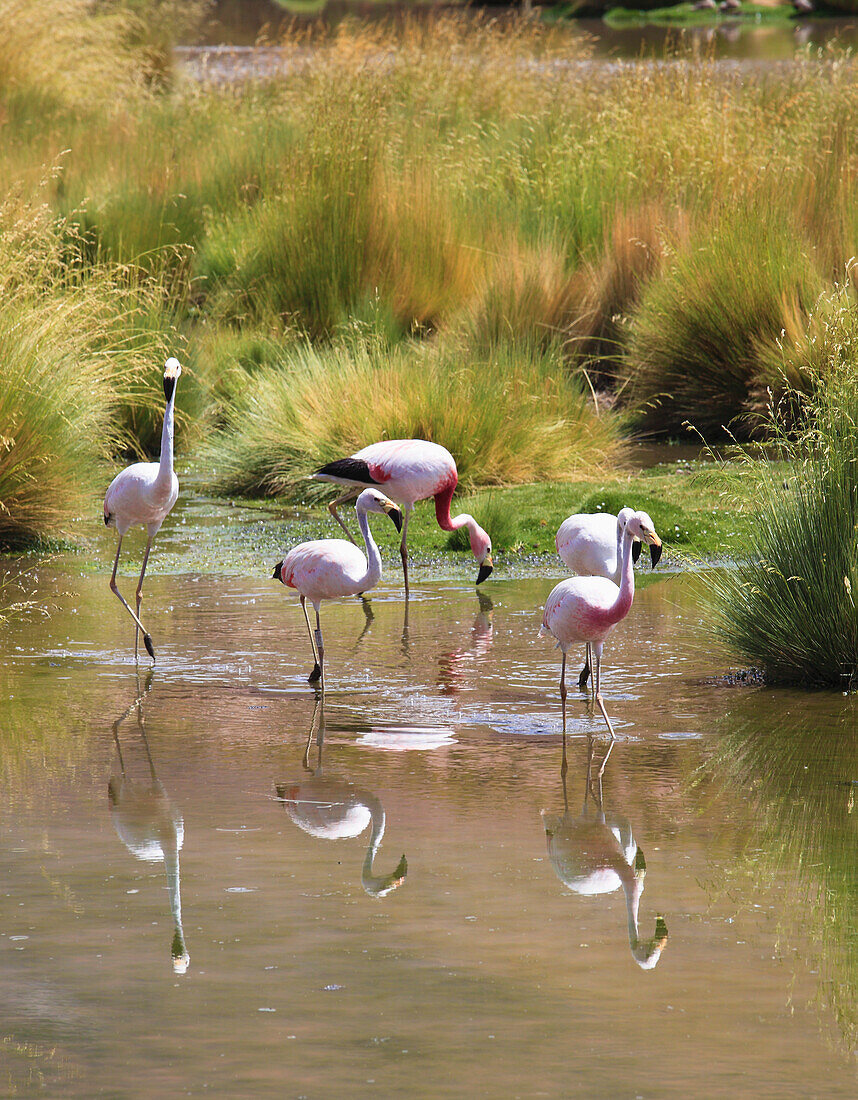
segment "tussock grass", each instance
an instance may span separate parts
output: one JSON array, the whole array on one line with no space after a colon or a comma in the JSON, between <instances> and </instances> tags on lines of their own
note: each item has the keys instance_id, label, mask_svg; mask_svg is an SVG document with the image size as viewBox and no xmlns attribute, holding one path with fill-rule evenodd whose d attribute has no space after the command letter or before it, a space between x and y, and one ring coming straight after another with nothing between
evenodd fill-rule
<instances>
[{"instance_id":1,"label":"tussock grass","mask_svg":"<svg viewBox=\"0 0 858 1100\"><path fill-rule=\"evenodd\" d=\"M791 423L800 407L802 427L788 435L775 407L772 411L773 427L783 453L792 460L793 468L786 481L774 476L760 481L762 499L758 520L751 534L748 559L718 580L714 588L716 627L726 641L765 670L771 681L832 688L850 688L858 677L858 413L858 382L853 361L845 369L831 369L827 380L820 379L811 398L793 394L788 410Z\"/></svg>"},{"instance_id":2,"label":"tussock grass","mask_svg":"<svg viewBox=\"0 0 858 1100\"><path fill-rule=\"evenodd\" d=\"M758 424L750 416L760 384L771 375L761 364L759 347L775 341L793 316L807 314L824 286L790 227L764 216L757 207L735 210L708 234L698 235L690 247L680 253L663 277L648 284L633 322L628 352L629 399L639 406L645 427L677 434L689 421L709 439L728 431L746 439Z\"/></svg>"},{"instance_id":3,"label":"tussock grass","mask_svg":"<svg viewBox=\"0 0 858 1100\"><path fill-rule=\"evenodd\" d=\"M455 456L463 485L496 485L568 477L576 472L602 470L620 450L614 421L598 418L578 385L552 357L501 347L486 357L469 357L405 344L391 349L378 340L354 338L321 350L304 343L288 350L277 368L261 367L248 381L244 392L227 412L226 431L211 442L209 453L220 492L255 494L291 493L306 498L313 486L303 480L319 465L351 453L373 440L416 437L442 442Z\"/></svg>"},{"instance_id":4,"label":"tussock grass","mask_svg":"<svg viewBox=\"0 0 858 1100\"><path fill-rule=\"evenodd\" d=\"M74 521L90 509L112 453L132 442L120 423L119 409L133 407L140 399L141 377L160 373L167 338L159 331L140 332L136 340L128 337L140 315L140 291L130 291L110 270L90 271L86 280L66 264L62 231L52 224L45 208L9 201L0 208L0 400L0 545L11 547L71 533Z\"/></svg>"}]
</instances>

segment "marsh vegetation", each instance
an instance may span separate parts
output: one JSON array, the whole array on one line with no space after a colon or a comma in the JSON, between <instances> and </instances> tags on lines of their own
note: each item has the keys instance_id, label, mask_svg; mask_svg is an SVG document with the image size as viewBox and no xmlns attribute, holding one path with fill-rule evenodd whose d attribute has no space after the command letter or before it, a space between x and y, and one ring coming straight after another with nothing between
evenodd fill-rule
<instances>
[{"instance_id":1,"label":"marsh vegetation","mask_svg":"<svg viewBox=\"0 0 858 1100\"><path fill-rule=\"evenodd\" d=\"M848 393L854 356L830 353L831 333L855 330L858 211L853 138L858 120L858 86L848 54L799 54L789 67L740 78L696 54L594 71L581 41L555 26L458 16L295 31L278 45L287 64L275 80L225 85L189 83L173 65L169 5L126 4L94 9L82 0L36 1L22 23L16 3L0 5L2 96L3 342L0 417L0 535L7 546L68 535L121 455L150 453L157 439L158 368L167 353L179 354L188 369L178 411L178 447L220 492L306 500L306 471L384 435L440 438L456 454L465 491L540 493L525 487L592 483L595 494L623 491L629 438L682 438L691 424L708 441L764 439L773 432L767 408L792 409ZM649 509L658 525L688 528L678 499L687 489L669 480ZM542 537L526 508L506 530L508 545L539 546ZM690 550L742 552L710 539Z\"/></svg>"}]
</instances>

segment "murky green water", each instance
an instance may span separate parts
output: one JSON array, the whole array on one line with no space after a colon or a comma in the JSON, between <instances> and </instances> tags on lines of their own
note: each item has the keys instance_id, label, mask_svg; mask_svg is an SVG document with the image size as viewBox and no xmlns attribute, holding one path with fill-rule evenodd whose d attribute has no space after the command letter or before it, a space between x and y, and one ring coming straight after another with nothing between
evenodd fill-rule
<instances>
[{"instance_id":1,"label":"murky green water","mask_svg":"<svg viewBox=\"0 0 858 1100\"><path fill-rule=\"evenodd\" d=\"M491 578L481 600L467 582L419 574L406 619L396 573L386 575L366 616L358 600L324 606L329 686L323 713L306 681L310 650L297 602L259 565L257 576L154 572L145 602L159 658L153 674L134 670L129 620L99 575L70 558L40 573L38 589L54 613L4 628L0 699L0 777L0 1096L523 1097L855 1096L856 1086L856 699L703 683L730 666L702 633L701 579L678 574L645 584L606 654L605 696L619 736L600 785L595 774L608 742L582 696L570 694L568 799L562 788L557 652L535 637L551 578ZM182 561L178 525L165 543L160 564ZM645 891L634 868L636 846L645 854Z\"/></svg>"}]
</instances>

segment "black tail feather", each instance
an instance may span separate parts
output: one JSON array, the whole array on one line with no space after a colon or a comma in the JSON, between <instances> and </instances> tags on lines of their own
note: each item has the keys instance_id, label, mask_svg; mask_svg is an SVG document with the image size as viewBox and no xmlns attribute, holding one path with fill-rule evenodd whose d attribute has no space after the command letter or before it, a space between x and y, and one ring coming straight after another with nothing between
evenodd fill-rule
<instances>
[{"instance_id":1,"label":"black tail feather","mask_svg":"<svg viewBox=\"0 0 858 1100\"><path fill-rule=\"evenodd\" d=\"M372 477L367 462L363 460L349 457L344 459L340 459L327 464L317 470L313 476L322 479L327 479L336 481L363 484L372 486L381 484Z\"/></svg>"}]
</instances>

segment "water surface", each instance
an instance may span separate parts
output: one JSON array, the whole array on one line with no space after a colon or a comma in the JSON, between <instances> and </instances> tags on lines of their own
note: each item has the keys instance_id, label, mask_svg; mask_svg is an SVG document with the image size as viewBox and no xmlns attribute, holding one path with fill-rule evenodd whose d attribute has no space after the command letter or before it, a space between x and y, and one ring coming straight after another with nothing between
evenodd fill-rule
<instances>
[{"instance_id":1,"label":"water surface","mask_svg":"<svg viewBox=\"0 0 858 1100\"><path fill-rule=\"evenodd\" d=\"M305 678L313 662L296 599L263 573L153 572L145 601L159 660L152 674L133 664L133 630L102 576L67 558L40 572L38 587L53 613L4 628L0 700L2 800L0 919L0 1094L65 1096L522 1097L854 1096L856 1029L855 699L707 683L731 666L704 635L703 578L679 574L647 577L605 657L605 699L619 735L600 783L595 775L608 747L604 725L578 691L569 694L567 790L562 783L557 651L535 637L552 577L492 577L478 593L464 580L419 569L406 617L398 575L389 570L366 612L357 599L324 606L329 683L323 711Z\"/></svg>"}]
</instances>

